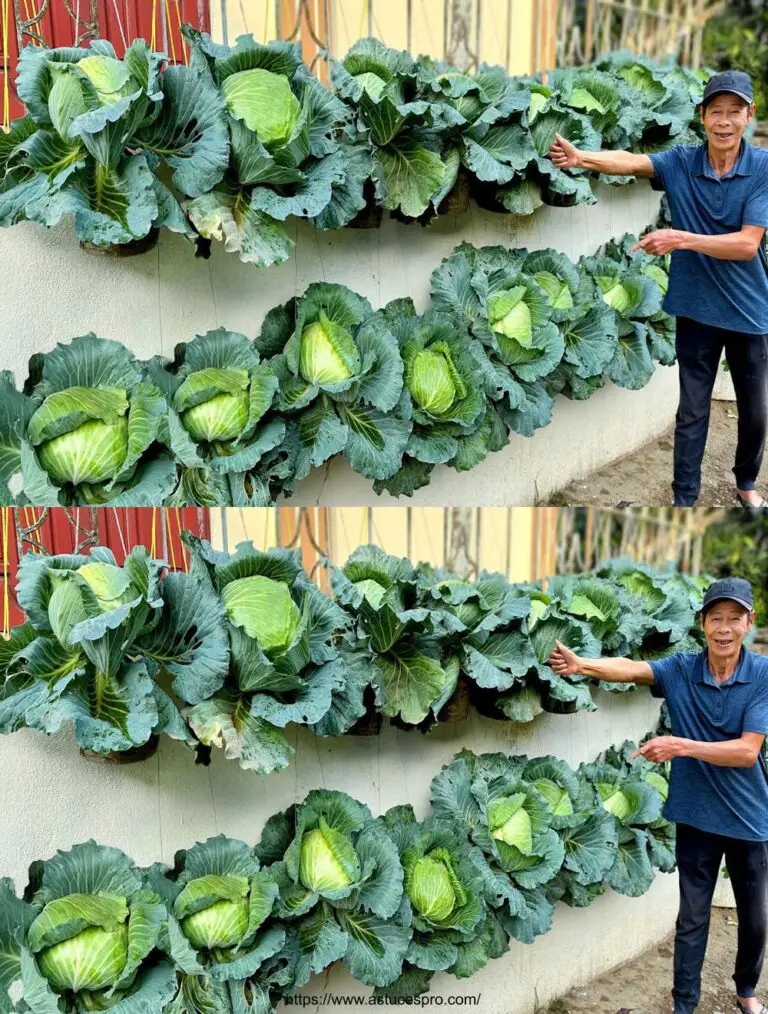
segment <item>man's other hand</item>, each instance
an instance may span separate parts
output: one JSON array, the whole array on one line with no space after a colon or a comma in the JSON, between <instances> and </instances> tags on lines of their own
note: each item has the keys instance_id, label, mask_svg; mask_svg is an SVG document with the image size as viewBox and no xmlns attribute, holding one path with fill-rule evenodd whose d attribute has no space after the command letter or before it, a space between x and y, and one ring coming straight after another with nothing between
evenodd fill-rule
<instances>
[{"instance_id":1,"label":"man's other hand","mask_svg":"<svg viewBox=\"0 0 768 1014\"><path fill-rule=\"evenodd\" d=\"M657 763L662 763L682 754L683 742L680 737L670 736L659 736L648 741L631 755L632 760L642 755L646 760Z\"/></svg>"},{"instance_id":2,"label":"man's other hand","mask_svg":"<svg viewBox=\"0 0 768 1014\"><path fill-rule=\"evenodd\" d=\"M683 244L683 234L680 230L670 229L661 229L649 233L633 246L631 252L641 249L652 256L663 256L674 250L681 249Z\"/></svg>"},{"instance_id":3,"label":"man's other hand","mask_svg":"<svg viewBox=\"0 0 768 1014\"><path fill-rule=\"evenodd\" d=\"M564 676L577 675L580 671L580 660L576 654L569 648L559 641L556 641L556 646L550 656L548 663L550 667L557 675Z\"/></svg>"},{"instance_id":4,"label":"man's other hand","mask_svg":"<svg viewBox=\"0 0 768 1014\"><path fill-rule=\"evenodd\" d=\"M580 162L581 154L572 143L557 133L556 138L551 147L548 154L554 166L560 169L567 169L580 168Z\"/></svg>"}]
</instances>

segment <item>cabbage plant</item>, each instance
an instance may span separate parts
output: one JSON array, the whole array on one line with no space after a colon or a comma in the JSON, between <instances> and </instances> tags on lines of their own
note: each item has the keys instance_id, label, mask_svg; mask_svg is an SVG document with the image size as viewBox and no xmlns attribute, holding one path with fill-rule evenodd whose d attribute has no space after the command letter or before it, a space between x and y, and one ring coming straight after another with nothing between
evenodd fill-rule
<instances>
[{"instance_id":1,"label":"cabbage plant","mask_svg":"<svg viewBox=\"0 0 768 1014\"><path fill-rule=\"evenodd\" d=\"M157 443L166 410L161 392L150 382L130 352L117 342L105 340L91 333L32 358L27 386L34 406L20 446L20 462L24 495L29 503L45 506L64 504L86 504L137 505L164 502L175 485L176 471L173 459L159 451Z\"/></svg>"},{"instance_id":2,"label":"cabbage plant","mask_svg":"<svg viewBox=\"0 0 768 1014\"><path fill-rule=\"evenodd\" d=\"M342 961L350 973L367 985L387 986L399 978L411 931L397 915L403 899L403 871L396 846L380 823L374 820L368 808L340 791L312 790L302 802L267 820L256 853L278 884L280 891L276 911L287 930L286 950L291 976L289 995L335 961Z\"/></svg>"},{"instance_id":3,"label":"cabbage plant","mask_svg":"<svg viewBox=\"0 0 768 1014\"><path fill-rule=\"evenodd\" d=\"M168 926L164 946L181 974L174 1011L192 1014L212 1010L234 1014L243 1008L237 1004L249 995L269 1001L269 985L264 974L264 965L282 950L285 940L285 930L271 918L278 892L277 886L268 871L262 870L252 848L241 841L219 835L177 853L172 870L158 863L147 871L148 880L167 907Z\"/></svg>"},{"instance_id":4,"label":"cabbage plant","mask_svg":"<svg viewBox=\"0 0 768 1014\"><path fill-rule=\"evenodd\" d=\"M532 603L525 594L518 594L502 575L482 572L476 581L461 580L447 572L427 566L420 566L420 602L437 612L433 614L448 636L445 652L457 658L461 670L468 678L474 691L493 702L493 712L519 722L532 720L541 710L539 694L528 686L528 675L536 669L537 661L527 633L526 623Z\"/></svg>"},{"instance_id":5,"label":"cabbage plant","mask_svg":"<svg viewBox=\"0 0 768 1014\"><path fill-rule=\"evenodd\" d=\"M464 837L448 823L429 816L423 823L417 821L411 805L392 807L380 820L397 845L403 867L406 920L411 922L412 933L400 982L407 982L415 969L428 973L422 980L426 984L435 972L443 971L464 976L467 972L467 959L471 951L478 969L492 956L481 938L486 922L487 910L483 894L482 876L474 861L472 850ZM400 985L397 980L390 988L395 993Z\"/></svg>"},{"instance_id":6,"label":"cabbage plant","mask_svg":"<svg viewBox=\"0 0 768 1014\"><path fill-rule=\"evenodd\" d=\"M263 502L263 484L259 475L259 466L264 455L278 446L284 438L286 423L269 412L279 383L266 364L262 364L254 347L243 335L219 328L178 346L173 363L156 356L148 366L149 376L165 394L169 407L165 440L183 469L176 499L184 504L221 505L252 505Z\"/></svg>"},{"instance_id":7,"label":"cabbage plant","mask_svg":"<svg viewBox=\"0 0 768 1014\"><path fill-rule=\"evenodd\" d=\"M17 93L26 106L26 116L17 122L0 156L7 184L0 200L0 225L11 225L25 218L50 227L71 213L79 239L96 245L123 244L146 237L152 228L162 226L191 236L192 232L176 195L197 196L221 181L229 156L223 100L207 75L187 66L164 66L165 58L139 39L131 43L122 59L118 59L110 42L94 39L88 48L45 48L30 44L20 53Z\"/></svg>"},{"instance_id":8,"label":"cabbage plant","mask_svg":"<svg viewBox=\"0 0 768 1014\"><path fill-rule=\"evenodd\" d=\"M553 828L554 808L524 775L525 757L510 758L501 754L486 754L478 757L464 750L433 779L431 791L432 814L461 830L476 847L474 861L482 876L484 898L507 935L527 943L549 929L554 905L547 893L564 860L564 848L560 833Z\"/></svg>"},{"instance_id":9,"label":"cabbage plant","mask_svg":"<svg viewBox=\"0 0 768 1014\"><path fill-rule=\"evenodd\" d=\"M228 170L219 184L184 204L197 231L206 239L223 241L228 252L237 252L241 260L266 266L286 260L294 244L284 223L291 217L310 218L319 228L341 228L362 205L362 184L355 166L349 170L346 149L340 142L348 116L345 106L322 85L301 61L301 44L278 41L262 46L249 35L241 35L233 48L213 43L208 33L201 33L187 26L184 31L191 44L193 66L204 69L219 89L225 103L231 153Z\"/></svg>"},{"instance_id":10,"label":"cabbage plant","mask_svg":"<svg viewBox=\"0 0 768 1014\"><path fill-rule=\"evenodd\" d=\"M418 575L409 560L388 555L375 545L360 546L352 553L343 568L334 572L332 580L335 597L352 617L354 642L358 654L366 659L369 679L375 691L377 703L384 715L409 725L417 725L436 716L457 687L458 660L444 656L441 643L444 639L429 610L418 603Z\"/></svg>"},{"instance_id":11,"label":"cabbage plant","mask_svg":"<svg viewBox=\"0 0 768 1014\"><path fill-rule=\"evenodd\" d=\"M475 466L493 449L499 449L500 443L487 438L485 423L492 411L478 381L484 367L484 354L452 317L431 310L421 317L417 315L411 299L397 299L388 304L381 313L398 342L404 366L404 387L410 395L412 428L405 450L403 464L391 479L380 481L376 487L401 494L426 483L435 464L447 464L460 470L467 470ZM418 483L413 482L413 475L418 475Z\"/></svg>"},{"instance_id":12,"label":"cabbage plant","mask_svg":"<svg viewBox=\"0 0 768 1014\"><path fill-rule=\"evenodd\" d=\"M617 832L618 842L613 864L604 877L606 881L617 892L634 897L648 890L654 875L650 852L649 827L660 821L663 800L658 788L639 774L612 763L607 759L582 766L580 770L592 786L596 802L613 817Z\"/></svg>"},{"instance_id":13,"label":"cabbage plant","mask_svg":"<svg viewBox=\"0 0 768 1014\"><path fill-rule=\"evenodd\" d=\"M352 107L357 142L366 142L376 200L384 209L412 219L435 211L456 180L459 167L458 157L446 150L446 122L429 95L419 87L419 63L407 53L388 48L375 38L357 40L341 62L333 64L331 78L338 95Z\"/></svg>"},{"instance_id":14,"label":"cabbage plant","mask_svg":"<svg viewBox=\"0 0 768 1014\"><path fill-rule=\"evenodd\" d=\"M27 893L35 918L26 925L20 952L20 977L23 989L23 1009L38 1014L118 1008L128 1014L137 1014L148 1009L163 1010L176 993L176 970L161 953L161 938L166 928L166 912L161 898L153 892L125 854L116 849L100 846L91 841L31 866Z\"/></svg>"},{"instance_id":15,"label":"cabbage plant","mask_svg":"<svg viewBox=\"0 0 768 1014\"><path fill-rule=\"evenodd\" d=\"M403 365L396 340L383 316L375 314L367 300L341 285L320 283L310 285L304 294L269 312L256 345L280 381L276 408L287 416L286 445L293 458L293 480L298 480L336 454L344 454L352 468L370 479L388 479L398 470L411 431L407 395L403 395Z\"/></svg>"},{"instance_id":16,"label":"cabbage plant","mask_svg":"<svg viewBox=\"0 0 768 1014\"><path fill-rule=\"evenodd\" d=\"M337 695L344 693L347 679L335 640L347 624L346 615L304 573L299 552L281 549L259 552L249 543L241 543L232 555L216 552L208 542L187 536L194 562L192 570L211 585L223 604L230 646L230 665L221 689L185 712L189 725L204 745L223 747L227 757L237 759L242 767L264 773L286 768L294 751L283 730L291 723L316 725L328 717Z\"/></svg>"},{"instance_id":17,"label":"cabbage plant","mask_svg":"<svg viewBox=\"0 0 768 1014\"><path fill-rule=\"evenodd\" d=\"M174 700L162 684L166 675L176 696L193 703L212 694L223 682L228 655L222 608L211 592L186 573L162 575L163 561L152 560L144 547L135 547L120 567L109 549L96 546L89 555L45 556L31 552L23 555L18 571L17 599L28 618L5 645L0 715L0 730L8 733L24 725L52 734L66 722L74 722L75 735L82 748L101 753L131 750L160 732L190 742L191 738Z\"/></svg>"}]
</instances>

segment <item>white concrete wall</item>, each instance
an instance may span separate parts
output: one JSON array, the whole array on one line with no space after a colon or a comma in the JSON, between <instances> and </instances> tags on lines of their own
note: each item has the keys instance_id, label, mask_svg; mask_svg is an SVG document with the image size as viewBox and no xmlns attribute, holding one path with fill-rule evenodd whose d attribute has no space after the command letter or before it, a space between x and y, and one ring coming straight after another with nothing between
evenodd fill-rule
<instances>
[{"instance_id":1,"label":"white concrete wall","mask_svg":"<svg viewBox=\"0 0 768 1014\"><path fill-rule=\"evenodd\" d=\"M420 311L428 306L430 272L462 241L537 249L552 246L574 258L591 253L606 239L641 230L656 217L659 199L645 182L622 188L598 187L598 205L568 209L543 208L527 219L496 215L474 207L465 216L441 218L427 229L386 219L380 229L320 233L301 221L292 225L297 242L293 256L284 264L267 270L244 264L217 244L209 261L194 258L191 245L180 237L163 231L157 249L131 259L99 256L81 251L69 222L49 232L29 222L0 232L2 368L15 371L19 383L24 379L29 356L90 330L125 343L143 359L157 353L172 355L175 344L207 329L222 325L255 337L267 311L318 280L343 283L366 296L376 308L396 297L411 295ZM558 398L553 422L530 439L512 434L511 444L468 474L438 466L431 484L408 501L415 504L533 504L556 489L656 438L673 421L677 392L676 368L659 368L646 389L636 393L609 385L585 403ZM341 460L309 477L297 492L296 503L371 505L388 501L373 494L371 482L353 474Z\"/></svg>"},{"instance_id":2,"label":"white concrete wall","mask_svg":"<svg viewBox=\"0 0 768 1014\"><path fill-rule=\"evenodd\" d=\"M136 765L120 766L82 759L68 731L51 738L26 730L0 739L0 876L11 876L21 888L29 862L91 837L102 843L121 847L141 865L157 860L172 861L175 850L220 832L256 842L266 818L318 787L341 789L370 805L375 816L395 804L411 802L421 817L428 812L430 780L462 748L533 756L554 753L576 766L612 743L641 737L656 723L658 704L643 690L620 695L598 694L599 711L571 716L544 715L526 727L493 721L474 714L465 722L440 727L427 737L386 726L379 737L319 739L305 729L291 731L298 752L288 770L267 777L245 772L216 753L210 768L198 767L184 746L164 739L156 757ZM675 876L659 875L647 896L632 900L609 892L588 909L556 908L553 930L530 946L512 942L510 952L465 982L439 974L432 985L434 994L483 994L479 1014L532 1014L538 1006L642 952L672 930L678 890ZM361 995L367 991L339 968L308 986L306 993L336 992Z\"/></svg>"}]
</instances>

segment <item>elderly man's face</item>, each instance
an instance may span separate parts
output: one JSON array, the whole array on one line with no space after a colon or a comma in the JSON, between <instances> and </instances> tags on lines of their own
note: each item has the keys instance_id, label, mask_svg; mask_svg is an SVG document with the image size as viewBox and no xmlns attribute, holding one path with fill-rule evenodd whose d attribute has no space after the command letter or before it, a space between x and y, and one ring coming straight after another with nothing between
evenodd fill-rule
<instances>
[{"instance_id":1,"label":"elderly man's face","mask_svg":"<svg viewBox=\"0 0 768 1014\"><path fill-rule=\"evenodd\" d=\"M701 623L712 657L723 660L738 656L745 636L752 627L755 614L733 601L724 599L713 603L702 618Z\"/></svg>"},{"instance_id":2,"label":"elderly man's face","mask_svg":"<svg viewBox=\"0 0 768 1014\"><path fill-rule=\"evenodd\" d=\"M755 106L747 103L736 95L724 93L713 97L701 113L702 122L712 151L726 153L739 147L746 128L754 116Z\"/></svg>"}]
</instances>

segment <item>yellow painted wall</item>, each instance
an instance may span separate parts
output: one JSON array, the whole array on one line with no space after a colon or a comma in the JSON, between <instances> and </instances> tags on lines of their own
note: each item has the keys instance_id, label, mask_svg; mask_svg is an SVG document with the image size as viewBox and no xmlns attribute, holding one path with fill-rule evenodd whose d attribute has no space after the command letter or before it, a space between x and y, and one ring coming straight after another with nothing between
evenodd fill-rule
<instances>
[{"instance_id":1,"label":"yellow painted wall","mask_svg":"<svg viewBox=\"0 0 768 1014\"><path fill-rule=\"evenodd\" d=\"M341 58L357 39L368 34L370 21L372 33L390 46L442 58L445 50L445 8L450 0L411 0L412 18L409 31L407 12L410 0L327 0L332 28L331 52ZM479 38L479 57L481 62L505 65L512 74L526 74L532 71L533 0L474 0L474 18L480 13ZM277 30L274 0L226 0L227 35L231 44L239 34L250 32L261 42L276 38ZM223 20L220 0L211 2L212 35L216 40L223 40ZM308 7L315 25L320 23L320 6L326 0L309 0ZM473 50L477 37L477 20L471 28Z\"/></svg>"},{"instance_id":2,"label":"yellow painted wall","mask_svg":"<svg viewBox=\"0 0 768 1014\"><path fill-rule=\"evenodd\" d=\"M446 511L442 508L414 508L382 507L378 508L333 508L325 511L329 524L328 551L334 563L342 565L354 549L370 540L379 545L388 553L442 566L445 559L445 530ZM511 581L526 581L533 578L534 508L483 508L472 512L470 554L482 569L505 573ZM228 548L231 552L240 541L251 541L258 549L268 549L277 545L277 510L268 508L240 509L211 510L211 542L218 548L223 548L225 529ZM284 544L295 535L298 516L298 509L283 508L280 518ZM321 509L310 509L308 515L314 533L321 532ZM309 546L305 531L303 540L297 540L296 545Z\"/></svg>"}]
</instances>

